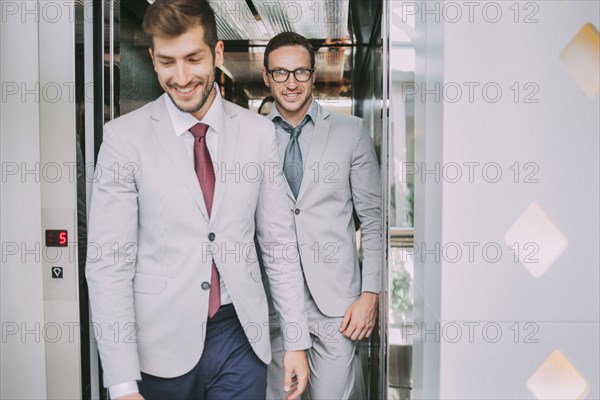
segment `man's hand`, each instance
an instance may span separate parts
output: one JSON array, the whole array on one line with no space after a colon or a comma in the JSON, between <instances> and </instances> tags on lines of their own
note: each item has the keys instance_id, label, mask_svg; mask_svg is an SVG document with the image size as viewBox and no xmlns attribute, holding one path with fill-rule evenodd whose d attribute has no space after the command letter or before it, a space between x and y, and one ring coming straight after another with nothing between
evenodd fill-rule
<instances>
[{"instance_id":1,"label":"man's hand","mask_svg":"<svg viewBox=\"0 0 600 400\"><path fill-rule=\"evenodd\" d=\"M134 393L132 394L131 394L119 397L115 400L144 400L143 396L139 393Z\"/></svg>"},{"instance_id":2,"label":"man's hand","mask_svg":"<svg viewBox=\"0 0 600 400\"><path fill-rule=\"evenodd\" d=\"M286 393L286 400L293 400L299 398L301 394L306 390L309 373L309 369L306 355L304 350L300 350L298 351L285 351L283 358L284 380L284 390Z\"/></svg>"},{"instance_id":3,"label":"man's hand","mask_svg":"<svg viewBox=\"0 0 600 400\"><path fill-rule=\"evenodd\" d=\"M379 294L368 292L363 292L359 298L349 307L344 316L340 329L343 335L352 340L361 340L370 336L375 326L379 301Z\"/></svg>"}]
</instances>

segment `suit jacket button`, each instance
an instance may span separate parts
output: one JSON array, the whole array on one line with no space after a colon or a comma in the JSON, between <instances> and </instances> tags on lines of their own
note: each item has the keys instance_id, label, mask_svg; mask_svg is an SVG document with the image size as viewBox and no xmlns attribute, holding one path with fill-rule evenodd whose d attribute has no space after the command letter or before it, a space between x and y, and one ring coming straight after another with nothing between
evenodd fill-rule
<instances>
[{"instance_id":1,"label":"suit jacket button","mask_svg":"<svg viewBox=\"0 0 600 400\"><path fill-rule=\"evenodd\" d=\"M205 291L210 289L210 283L209 283L205 281L205 282L202 283L201 286L202 289L205 290Z\"/></svg>"},{"instance_id":2,"label":"suit jacket button","mask_svg":"<svg viewBox=\"0 0 600 400\"><path fill-rule=\"evenodd\" d=\"M209 232L208 238L210 242L211 240L211 242L215 240L215 235L212 231L210 234Z\"/></svg>"},{"instance_id":3,"label":"suit jacket button","mask_svg":"<svg viewBox=\"0 0 600 400\"><path fill-rule=\"evenodd\" d=\"M300 209L296 208L294 211L295 215L299 215L300 213Z\"/></svg>"}]
</instances>

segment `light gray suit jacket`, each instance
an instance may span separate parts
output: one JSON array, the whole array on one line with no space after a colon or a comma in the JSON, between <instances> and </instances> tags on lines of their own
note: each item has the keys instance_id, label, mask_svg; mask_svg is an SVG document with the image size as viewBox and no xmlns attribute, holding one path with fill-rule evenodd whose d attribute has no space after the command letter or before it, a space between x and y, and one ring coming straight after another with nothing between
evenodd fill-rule
<instances>
[{"instance_id":1,"label":"light gray suit jacket","mask_svg":"<svg viewBox=\"0 0 600 400\"><path fill-rule=\"evenodd\" d=\"M381 183L380 168L371 138L362 119L327 110L319 105L317 118L300 189L296 200L287 184L288 205L294 212L295 225L304 275L311 294L321 312L331 317L342 316L363 291L378 293L381 289L382 245ZM357 251L355 225L353 217L354 208L361 222L363 257L361 270Z\"/></svg>"},{"instance_id":2,"label":"light gray suit jacket","mask_svg":"<svg viewBox=\"0 0 600 400\"><path fill-rule=\"evenodd\" d=\"M87 275L94 324L105 375L105 387L140 379L140 371L163 377L175 377L190 371L202 355L206 322L209 291L202 288L202 282L210 282L211 264L214 259L254 351L263 362L269 363L271 356L268 329L268 307L253 239L256 231L259 243L271 242L263 248L266 269L281 324L295 324L304 334L285 342L286 350L307 349L310 344L303 300L302 273L298 261L285 257L281 249L296 241L292 216L286 203L285 184L278 158L274 127L267 119L226 101L222 101L225 132L219 134L219 162L215 168L216 182L212 213L208 216L197 177L181 136L175 134L163 97L106 125L99 155L90 209ZM214 232L214 242L207 239Z\"/></svg>"}]
</instances>

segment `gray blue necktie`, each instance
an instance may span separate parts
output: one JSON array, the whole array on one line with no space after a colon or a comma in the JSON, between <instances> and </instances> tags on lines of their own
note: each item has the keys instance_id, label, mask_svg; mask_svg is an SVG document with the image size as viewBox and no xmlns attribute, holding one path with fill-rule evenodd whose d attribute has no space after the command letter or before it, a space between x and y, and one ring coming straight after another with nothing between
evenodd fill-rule
<instances>
[{"instance_id":1,"label":"gray blue necktie","mask_svg":"<svg viewBox=\"0 0 600 400\"><path fill-rule=\"evenodd\" d=\"M294 128L282 119L279 119L279 123L280 127L290 134L290 140L286 148L283 167L284 173L295 198L297 198L303 176L303 169L302 156L298 140L298 136L299 136L303 127L310 119L310 115L305 115L302 121Z\"/></svg>"}]
</instances>

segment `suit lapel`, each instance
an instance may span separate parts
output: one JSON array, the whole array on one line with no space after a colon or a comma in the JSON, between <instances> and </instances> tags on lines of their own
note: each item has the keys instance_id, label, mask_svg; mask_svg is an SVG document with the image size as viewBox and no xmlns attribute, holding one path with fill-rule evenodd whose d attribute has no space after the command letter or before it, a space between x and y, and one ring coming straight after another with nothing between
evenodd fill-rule
<instances>
[{"instance_id":1,"label":"suit lapel","mask_svg":"<svg viewBox=\"0 0 600 400\"><path fill-rule=\"evenodd\" d=\"M218 167L215 171L215 176L216 182L213 203L213 208L211 212L211 220L213 220L217 214L223 201L227 187L226 183L227 175L223 172L230 171L236 171L236 178L232 181L235 185L235 180L240 177L238 173L242 166L235 166L235 156L237 148L239 132L239 122L236 118L236 111L227 107L226 101L223 101L223 122L224 132L219 132L218 156ZM229 175L231 180L231 172Z\"/></svg>"},{"instance_id":2,"label":"suit lapel","mask_svg":"<svg viewBox=\"0 0 600 400\"><path fill-rule=\"evenodd\" d=\"M151 113L151 122L152 128L161 146L164 150L177 172L177 174L182 180L204 216L208 221L208 214L196 173L189 163L189 156L185 148L183 141L183 136L177 136L174 131L165 103L165 99L161 97L154 103Z\"/></svg>"},{"instance_id":3,"label":"suit lapel","mask_svg":"<svg viewBox=\"0 0 600 400\"><path fill-rule=\"evenodd\" d=\"M322 168L319 164L329 135L330 127L329 112L319 105L318 108L319 111L313 135L309 149L308 158L305 165L303 177L296 202L298 202L306 191L309 186L314 183L316 177L317 179L321 179ZM294 198L288 184L288 195L290 195L292 199Z\"/></svg>"}]
</instances>

